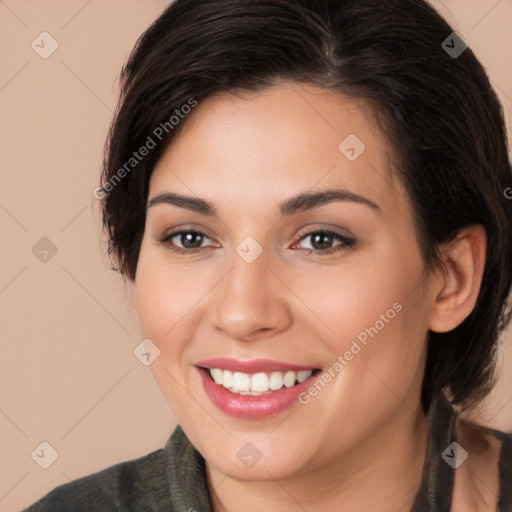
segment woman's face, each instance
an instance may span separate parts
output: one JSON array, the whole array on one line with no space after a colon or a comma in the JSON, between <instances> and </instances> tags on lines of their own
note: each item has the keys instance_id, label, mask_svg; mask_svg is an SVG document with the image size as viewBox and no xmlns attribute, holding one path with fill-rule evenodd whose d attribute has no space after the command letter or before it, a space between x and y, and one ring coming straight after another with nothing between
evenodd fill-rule
<instances>
[{"instance_id":1,"label":"woman's face","mask_svg":"<svg viewBox=\"0 0 512 512\"><path fill-rule=\"evenodd\" d=\"M420 392L425 360L425 339L433 293L425 273L407 195L390 163L390 148L368 110L341 95L315 87L287 83L243 96L221 95L201 102L189 115L181 133L165 151L151 178L145 231L136 274L136 306L143 333L161 352L151 366L157 382L188 438L214 468L239 479L285 478L328 466L335 460L348 460L366 446L366 456L372 457L369 441L377 443L420 415ZM199 367L213 367L218 383L211 380L210 372ZM249 395L239 391L256 390L265 394ZM226 389L234 383L238 391ZM194 199L187 202L177 196Z\"/></svg>"}]
</instances>

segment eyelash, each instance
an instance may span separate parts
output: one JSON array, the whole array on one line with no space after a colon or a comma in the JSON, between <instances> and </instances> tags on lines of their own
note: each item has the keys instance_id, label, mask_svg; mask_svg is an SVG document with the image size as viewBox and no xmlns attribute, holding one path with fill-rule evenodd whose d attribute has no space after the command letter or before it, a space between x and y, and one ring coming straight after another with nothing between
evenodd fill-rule
<instances>
[{"instance_id":1,"label":"eyelash","mask_svg":"<svg viewBox=\"0 0 512 512\"><path fill-rule=\"evenodd\" d=\"M310 236L317 234L328 235L332 236L335 241L341 242L340 244L325 250L315 249L303 249L308 251L308 255L314 254L321 256L327 256L337 252L341 252L352 248L356 242L355 240L344 236L329 230L316 230L303 233L299 233L299 237L298 243ZM179 230L166 235L161 239L158 240L159 243L166 246L171 250L179 253L183 255L190 255L197 253L206 248L204 247L189 249L185 249L177 247L170 243L171 239L179 235L192 233L199 235L205 238L209 238L206 234L200 231L192 230Z\"/></svg>"}]
</instances>

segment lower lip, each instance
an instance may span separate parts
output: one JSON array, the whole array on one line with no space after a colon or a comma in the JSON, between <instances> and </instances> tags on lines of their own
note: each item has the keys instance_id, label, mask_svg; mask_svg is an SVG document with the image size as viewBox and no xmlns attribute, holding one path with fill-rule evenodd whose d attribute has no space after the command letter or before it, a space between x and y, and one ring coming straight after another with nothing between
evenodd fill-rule
<instances>
[{"instance_id":1,"label":"lower lip","mask_svg":"<svg viewBox=\"0 0 512 512\"><path fill-rule=\"evenodd\" d=\"M304 381L289 388L284 387L279 390L263 395L241 395L236 393L232 393L222 386L217 384L210 378L208 370L197 367L196 368L202 381L203 387L207 395L213 403L223 412L232 416L251 419L264 418L275 415L291 407L294 402L298 401L298 396L309 388L321 372L315 373Z\"/></svg>"}]
</instances>

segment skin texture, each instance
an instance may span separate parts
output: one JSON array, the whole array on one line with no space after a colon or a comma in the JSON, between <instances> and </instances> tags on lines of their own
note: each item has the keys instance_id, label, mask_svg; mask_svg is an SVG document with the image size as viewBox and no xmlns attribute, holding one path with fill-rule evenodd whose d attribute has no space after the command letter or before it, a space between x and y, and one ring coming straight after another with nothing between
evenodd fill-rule
<instances>
[{"instance_id":1,"label":"skin texture","mask_svg":"<svg viewBox=\"0 0 512 512\"><path fill-rule=\"evenodd\" d=\"M162 353L152 366L156 380L186 435L207 460L207 477L215 511L254 510L366 510L393 511L410 508L420 483L426 448L426 425L420 401L428 329L443 331L454 329L472 310L479 289L485 251L485 232L478 226L467 227L445 251L445 267L427 272L418 245L410 203L392 165L392 152L369 109L334 92L299 84L281 83L257 93L215 96L200 102L162 156L151 178L149 200L167 191L199 197L213 203L219 215L208 216L166 203L149 207L135 283L135 302L143 334L157 345ZM328 370L364 329L374 325L396 302L403 307L308 405L298 403L276 416L255 420L231 417L218 410L205 394L193 364L209 357L230 357L243 360L270 359ZM294 194L341 187L372 201L379 209L351 201L335 201L308 211L280 217L277 205ZM356 240L352 246L325 256L315 253L312 237L303 235L327 229ZM164 245L158 240L179 229L205 232L201 251L185 255L170 249L182 248L179 235ZM367 147L355 161L349 161L337 146L350 134L355 134ZM235 252L238 245L250 235L264 250L256 260L249 264ZM263 454L260 460L249 469L237 457L237 452L249 441Z\"/></svg>"}]
</instances>

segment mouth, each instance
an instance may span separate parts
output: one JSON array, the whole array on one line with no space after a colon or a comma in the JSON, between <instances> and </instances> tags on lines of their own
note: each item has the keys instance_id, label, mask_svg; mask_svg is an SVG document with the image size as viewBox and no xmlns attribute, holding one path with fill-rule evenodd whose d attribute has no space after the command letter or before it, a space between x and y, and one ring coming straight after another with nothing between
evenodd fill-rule
<instances>
[{"instance_id":1,"label":"mouth","mask_svg":"<svg viewBox=\"0 0 512 512\"><path fill-rule=\"evenodd\" d=\"M270 394L283 388L291 388L305 381L320 372L320 369L314 369L295 371L290 370L286 371L259 372L255 373L235 372L225 369L218 368L198 367L204 372L208 378L232 393L242 395L258 396Z\"/></svg>"},{"instance_id":2,"label":"mouth","mask_svg":"<svg viewBox=\"0 0 512 512\"><path fill-rule=\"evenodd\" d=\"M254 361L241 361L223 358L196 362L195 368L207 397L219 409L228 415L246 419L255 419L273 416L287 409L297 402L300 395L313 385L322 370L318 368L262 360Z\"/></svg>"}]
</instances>

